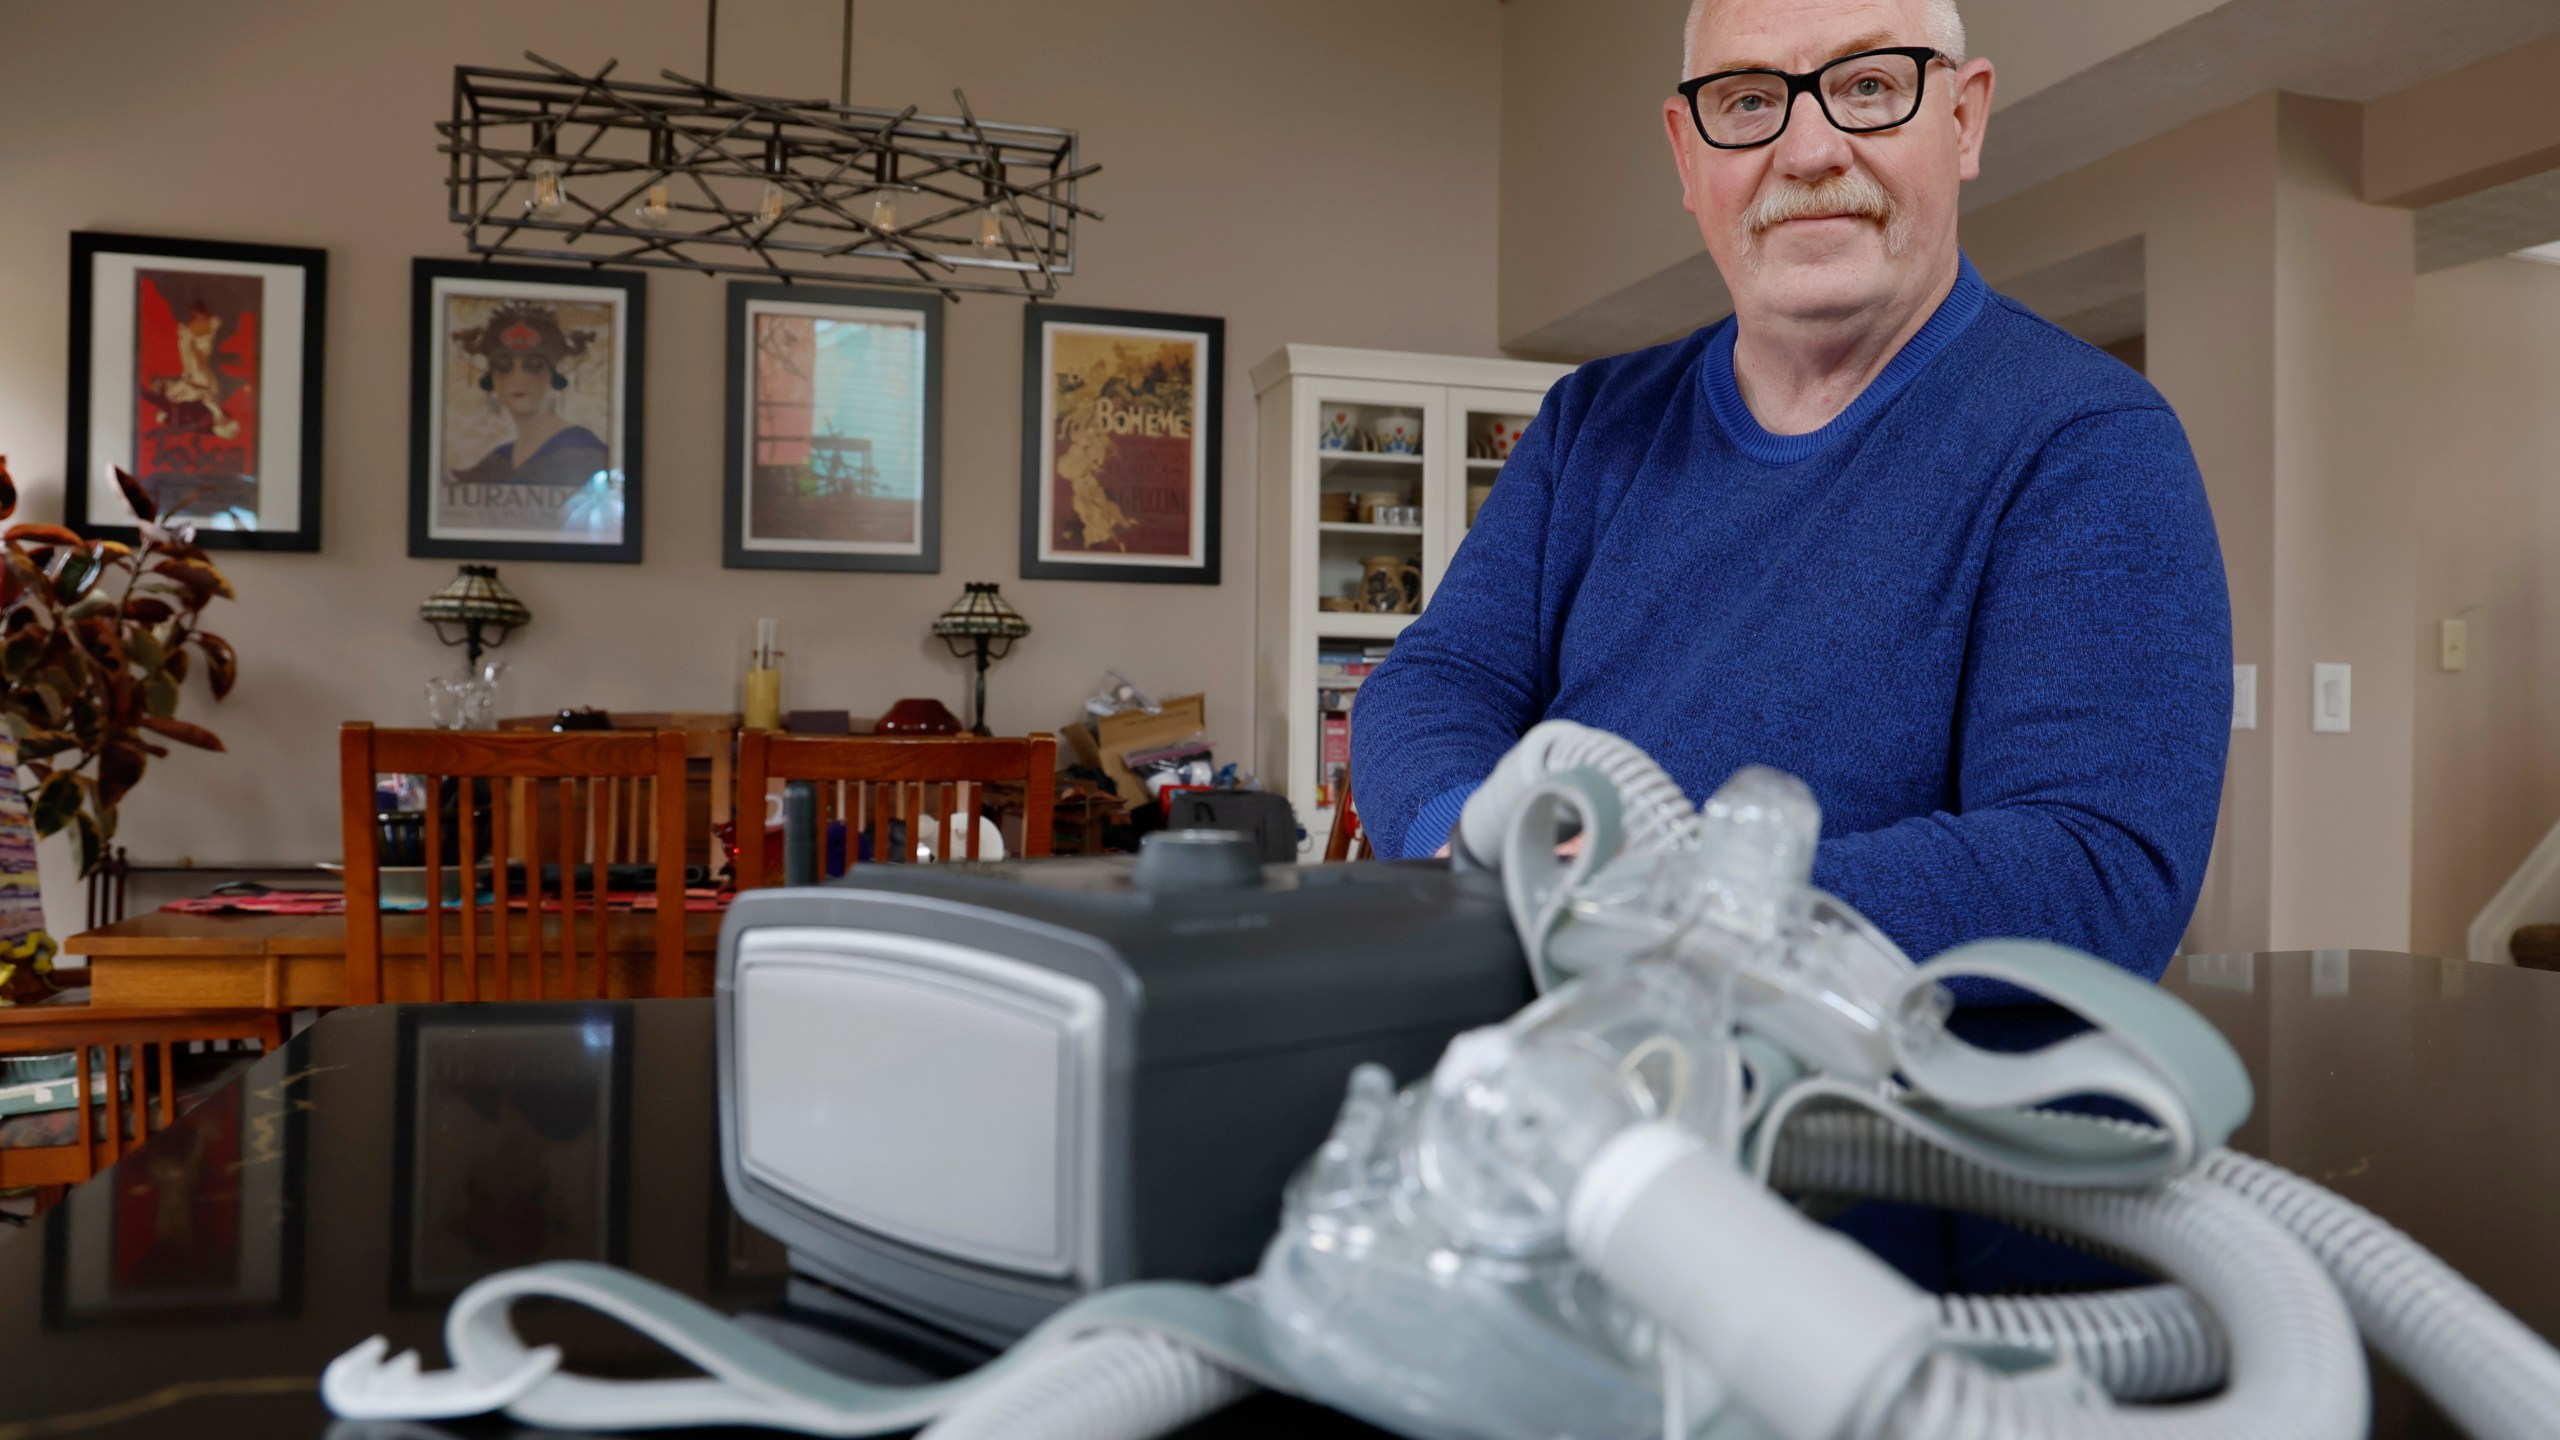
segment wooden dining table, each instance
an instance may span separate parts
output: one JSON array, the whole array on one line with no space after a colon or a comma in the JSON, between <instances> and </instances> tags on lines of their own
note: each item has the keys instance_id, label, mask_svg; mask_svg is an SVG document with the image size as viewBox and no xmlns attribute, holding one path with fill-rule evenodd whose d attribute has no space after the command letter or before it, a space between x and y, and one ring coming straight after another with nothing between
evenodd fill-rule
<instances>
[{"instance_id":1,"label":"wooden dining table","mask_svg":"<svg viewBox=\"0 0 2560 1440\"><path fill-rule=\"evenodd\" d=\"M86 956L92 1005L289 1011L348 1004L345 915L191 914L161 911L132 917L72 936L62 947L67 956ZM608 998L643 997L652 994L655 916L649 912L619 911L607 915L605 993ZM398 912L383 917L386 1002L421 1001L429 998L425 916ZM705 911L686 914L685 995L710 995L721 913ZM478 991L483 998L537 998L526 962L528 915L509 916L512 974L502 990L494 960L482 957ZM564 994L559 915L541 916L546 979L542 994L556 999ZM591 984L595 971L592 915L580 915L575 940L581 973ZM445 958L447 998L464 995L461 960L449 952ZM447 925L446 949L455 945L453 928Z\"/></svg>"}]
</instances>

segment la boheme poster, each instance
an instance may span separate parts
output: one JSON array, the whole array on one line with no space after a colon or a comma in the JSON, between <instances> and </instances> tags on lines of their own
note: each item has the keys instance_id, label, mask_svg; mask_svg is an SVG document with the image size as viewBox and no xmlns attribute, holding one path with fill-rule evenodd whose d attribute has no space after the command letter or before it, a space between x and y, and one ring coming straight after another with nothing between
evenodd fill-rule
<instances>
[{"instance_id":1,"label":"la boheme poster","mask_svg":"<svg viewBox=\"0 0 2560 1440\"><path fill-rule=\"evenodd\" d=\"M1035 306L1027 308L1023 575L1047 578L1218 584L1223 321L1208 317Z\"/></svg>"}]
</instances>

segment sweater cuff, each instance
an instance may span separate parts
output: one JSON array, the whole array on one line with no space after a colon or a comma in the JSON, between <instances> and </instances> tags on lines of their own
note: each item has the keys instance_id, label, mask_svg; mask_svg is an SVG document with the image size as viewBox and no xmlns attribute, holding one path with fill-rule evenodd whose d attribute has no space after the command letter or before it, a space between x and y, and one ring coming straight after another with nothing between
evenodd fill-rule
<instances>
[{"instance_id":1,"label":"sweater cuff","mask_svg":"<svg viewBox=\"0 0 2560 1440\"><path fill-rule=\"evenodd\" d=\"M1447 842L1459 819L1466 802L1479 787L1476 782L1445 792L1424 803L1401 837L1398 852L1401 858L1429 858Z\"/></svg>"}]
</instances>

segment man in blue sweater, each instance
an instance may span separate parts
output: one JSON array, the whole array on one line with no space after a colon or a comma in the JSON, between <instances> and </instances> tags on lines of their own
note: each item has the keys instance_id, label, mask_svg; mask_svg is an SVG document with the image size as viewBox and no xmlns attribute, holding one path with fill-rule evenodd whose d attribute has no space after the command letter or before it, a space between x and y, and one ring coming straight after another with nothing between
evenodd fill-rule
<instances>
[{"instance_id":1,"label":"man in blue sweater","mask_svg":"<svg viewBox=\"0 0 2560 1440\"><path fill-rule=\"evenodd\" d=\"M1989 62L1967 59L1953 0L1698 0L1690 15L1683 83L1663 111L1688 207L1734 298L1735 318L1667 346L1590 363L1552 389L1424 613L1362 688L1353 725L1359 809L1383 853L1418 856L1441 848L1468 793L1535 721L1562 716L1625 735L1653 754L1697 801L1746 763L1769 764L1807 780L1825 811L1814 880L1864 911L1917 960L1978 937L2031 936L2077 946L2156 979L2192 913L2215 827L2230 713L2230 613L2212 517L2179 422L2143 378L1988 289L1957 248L1957 191L1976 174L1995 83Z\"/></svg>"}]
</instances>

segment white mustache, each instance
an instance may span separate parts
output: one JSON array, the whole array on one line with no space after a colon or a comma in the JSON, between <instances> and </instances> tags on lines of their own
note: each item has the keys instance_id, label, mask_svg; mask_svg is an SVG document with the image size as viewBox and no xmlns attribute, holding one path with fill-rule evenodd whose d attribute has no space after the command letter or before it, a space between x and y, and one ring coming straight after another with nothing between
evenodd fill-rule
<instances>
[{"instance_id":1,"label":"white mustache","mask_svg":"<svg viewBox=\"0 0 2560 1440\"><path fill-rule=\"evenodd\" d=\"M1858 173L1845 173L1811 185L1785 180L1763 194L1742 214L1741 225L1746 242L1780 223L1798 219L1845 215L1868 219L1890 229L1901 209L1889 192L1871 178Z\"/></svg>"}]
</instances>

